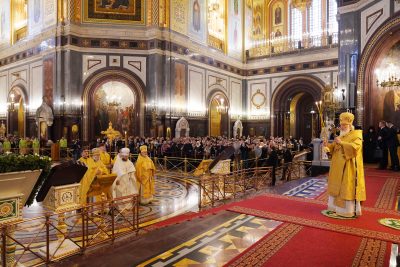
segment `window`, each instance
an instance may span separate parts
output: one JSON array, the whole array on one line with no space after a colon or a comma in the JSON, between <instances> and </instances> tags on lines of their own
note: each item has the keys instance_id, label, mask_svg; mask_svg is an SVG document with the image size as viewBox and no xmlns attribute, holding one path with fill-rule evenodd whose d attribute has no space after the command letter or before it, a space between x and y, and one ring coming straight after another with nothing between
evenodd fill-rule
<instances>
[{"instance_id":1,"label":"window","mask_svg":"<svg viewBox=\"0 0 400 267\"><path fill-rule=\"evenodd\" d=\"M313 0L311 5L309 9L309 29L310 41L313 47L314 46L319 46L321 45L322 25L322 20L321 1L323 0Z\"/></svg>"},{"instance_id":2,"label":"window","mask_svg":"<svg viewBox=\"0 0 400 267\"><path fill-rule=\"evenodd\" d=\"M302 14L300 10L296 8L291 8L291 37L292 41L297 42L302 40L302 30L303 26L302 21Z\"/></svg>"},{"instance_id":3,"label":"window","mask_svg":"<svg viewBox=\"0 0 400 267\"><path fill-rule=\"evenodd\" d=\"M333 35L333 43L337 43L338 41L338 34L337 36L338 30L338 23L336 17L338 11L337 4L336 0L327 0L328 4L328 26L327 24L328 29L328 33L329 35Z\"/></svg>"}]
</instances>

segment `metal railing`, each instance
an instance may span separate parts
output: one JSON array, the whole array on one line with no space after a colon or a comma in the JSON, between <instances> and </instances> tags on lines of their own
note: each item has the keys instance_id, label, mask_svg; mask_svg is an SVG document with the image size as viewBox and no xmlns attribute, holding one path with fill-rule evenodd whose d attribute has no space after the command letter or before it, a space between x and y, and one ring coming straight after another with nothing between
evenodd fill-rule
<instances>
[{"instance_id":1,"label":"metal railing","mask_svg":"<svg viewBox=\"0 0 400 267\"><path fill-rule=\"evenodd\" d=\"M281 180L288 181L310 176L311 165L311 161L294 161L278 167L257 167L237 170L226 175L210 174L206 174L199 178L199 184L200 191L199 198L199 210L208 206L213 206L220 201L224 202L231 199L234 199L239 196L242 196L251 191L258 191L266 188L272 184L275 175L275 180Z\"/></svg>"},{"instance_id":2,"label":"metal railing","mask_svg":"<svg viewBox=\"0 0 400 267\"><path fill-rule=\"evenodd\" d=\"M18 222L1 225L1 237L0 241L1 255L1 266L5 267L22 265L29 266L36 266L50 263L74 255L83 253L87 248L96 246L108 242L113 242L116 238L133 233L138 233L139 227L139 200L137 195L133 195L116 199L109 201L97 202L72 211L48 213L44 216L28 219ZM33 232L33 235L26 235Z\"/></svg>"},{"instance_id":3,"label":"metal railing","mask_svg":"<svg viewBox=\"0 0 400 267\"><path fill-rule=\"evenodd\" d=\"M302 50L310 50L324 48L337 47L338 43L338 34L336 31L335 33L314 35L305 34L298 38L294 38L290 36L284 36L268 39L263 38L259 40L253 41L253 47L249 49L248 54L249 59L253 59L261 57L282 55L286 54L301 53Z\"/></svg>"}]
</instances>

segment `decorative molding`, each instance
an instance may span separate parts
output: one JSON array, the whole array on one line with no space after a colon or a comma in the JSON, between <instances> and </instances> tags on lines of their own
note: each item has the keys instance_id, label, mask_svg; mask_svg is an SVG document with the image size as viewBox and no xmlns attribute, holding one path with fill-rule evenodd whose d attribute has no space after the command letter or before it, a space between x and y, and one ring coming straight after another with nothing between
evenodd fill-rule
<instances>
[{"instance_id":1,"label":"decorative molding","mask_svg":"<svg viewBox=\"0 0 400 267\"><path fill-rule=\"evenodd\" d=\"M139 71L141 71L141 62L139 61L128 61L128 65L129 65L135 68Z\"/></svg>"},{"instance_id":2,"label":"decorative molding","mask_svg":"<svg viewBox=\"0 0 400 267\"><path fill-rule=\"evenodd\" d=\"M89 76L96 71L107 67L106 60L106 56L104 55L82 55L82 73L83 81L85 81L88 76Z\"/></svg>"},{"instance_id":3,"label":"decorative molding","mask_svg":"<svg viewBox=\"0 0 400 267\"><path fill-rule=\"evenodd\" d=\"M102 60L89 60L91 59L87 60L87 70L89 70L102 63Z\"/></svg>"},{"instance_id":4,"label":"decorative molding","mask_svg":"<svg viewBox=\"0 0 400 267\"><path fill-rule=\"evenodd\" d=\"M363 50L366 44L373 34L378 28L390 15L390 0L383 0L378 2L366 9L361 12L361 51Z\"/></svg>"},{"instance_id":5,"label":"decorative molding","mask_svg":"<svg viewBox=\"0 0 400 267\"><path fill-rule=\"evenodd\" d=\"M146 57L134 56L124 56L123 59L123 67L127 69L128 69L134 73L139 76L139 77L146 86Z\"/></svg>"},{"instance_id":6,"label":"decorative molding","mask_svg":"<svg viewBox=\"0 0 400 267\"><path fill-rule=\"evenodd\" d=\"M380 9L371 14L366 17L366 32L368 35L368 33L372 27L383 14L383 9Z\"/></svg>"},{"instance_id":7,"label":"decorative molding","mask_svg":"<svg viewBox=\"0 0 400 267\"><path fill-rule=\"evenodd\" d=\"M121 65L121 57L119 56L109 56L109 66L116 67L120 67Z\"/></svg>"}]
</instances>

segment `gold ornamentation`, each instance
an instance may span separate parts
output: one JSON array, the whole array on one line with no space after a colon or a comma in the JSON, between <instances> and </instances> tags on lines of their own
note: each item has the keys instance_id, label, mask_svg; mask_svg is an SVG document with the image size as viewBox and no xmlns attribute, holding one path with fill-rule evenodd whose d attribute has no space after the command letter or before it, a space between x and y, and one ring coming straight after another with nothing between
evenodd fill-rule
<instances>
[{"instance_id":1,"label":"gold ornamentation","mask_svg":"<svg viewBox=\"0 0 400 267\"><path fill-rule=\"evenodd\" d=\"M266 96L259 90L261 89L257 89L257 92L252 95L251 100L252 104L258 109L259 109L264 105L266 101Z\"/></svg>"},{"instance_id":2,"label":"gold ornamentation","mask_svg":"<svg viewBox=\"0 0 400 267\"><path fill-rule=\"evenodd\" d=\"M392 209L393 207L394 202L396 198L397 190L399 184L399 180L396 178L389 178L385 183L376 202L374 206L375 208L386 209Z\"/></svg>"},{"instance_id":3,"label":"gold ornamentation","mask_svg":"<svg viewBox=\"0 0 400 267\"><path fill-rule=\"evenodd\" d=\"M309 0L292 0L292 2L291 2L293 7L301 10L304 10L311 5L311 1Z\"/></svg>"},{"instance_id":4,"label":"gold ornamentation","mask_svg":"<svg viewBox=\"0 0 400 267\"><path fill-rule=\"evenodd\" d=\"M13 213L14 209L12 205L13 204L7 203L2 203L4 204L0 205L0 217L7 217L11 215Z\"/></svg>"}]
</instances>

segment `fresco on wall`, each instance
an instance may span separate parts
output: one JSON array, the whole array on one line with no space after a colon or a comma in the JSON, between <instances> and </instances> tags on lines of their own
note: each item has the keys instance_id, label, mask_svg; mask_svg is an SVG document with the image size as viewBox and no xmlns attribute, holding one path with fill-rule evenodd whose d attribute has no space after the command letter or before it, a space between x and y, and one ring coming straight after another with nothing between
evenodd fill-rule
<instances>
[{"instance_id":1,"label":"fresco on wall","mask_svg":"<svg viewBox=\"0 0 400 267\"><path fill-rule=\"evenodd\" d=\"M245 16L244 34L245 36L245 50L247 50L251 48L253 35L252 32L252 2L247 0L246 0L245 9L244 8Z\"/></svg>"},{"instance_id":2,"label":"fresco on wall","mask_svg":"<svg viewBox=\"0 0 400 267\"><path fill-rule=\"evenodd\" d=\"M7 43L9 43L10 39L10 4L9 0L4 0L0 6L0 44Z\"/></svg>"},{"instance_id":3,"label":"fresco on wall","mask_svg":"<svg viewBox=\"0 0 400 267\"><path fill-rule=\"evenodd\" d=\"M398 127L400 126L400 87L396 86L384 87L375 85L375 90L372 90L371 99L373 99L373 103L371 100L371 107L374 109L373 114L376 114L374 121L375 124L382 119L386 121L390 121ZM398 59L400 58L400 40L392 47L388 53L383 59L375 70L375 81L378 80L380 85L384 81L388 81L390 77L395 77L399 78L400 72L400 64Z\"/></svg>"},{"instance_id":4,"label":"fresco on wall","mask_svg":"<svg viewBox=\"0 0 400 267\"><path fill-rule=\"evenodd\" d=\"M189 3L189 21L188 25L189 29L188 30L189 36L197 41L204 43L206 42L206 5L204 0L190 0Z\"/></svg>"},{"instance_id":5,"label":"fresco on wall","mask_svg":"<svg viewBox=\"0 0 400 267\"><path fill-rule=\"evenodd\" d=\"M174 106L178 112L183 111L186 109L186 67L183 63L175 62L175 71L174 102Z\"/></svg>"},{"instance_id":6,"label":"fresco on wall","mask_svg":"<svg viewBox=\"0 0 400 267\"><path fill-rule=\"evenodd\" d=\"M118 130L122 135L126 130L128 136L133 134L135 102L135 96L132 90L124 83L116 81L110 81L97 88L93 96L94 116L94 134L99 136L100 132L108 128L108 123L112 122L114 129Z\"/></svg>"},{"instance_id":7,"label":"fresco on wall","mask_svg":"<svg viewBox=\"0 0 400 267\"><path fill-rule=\"evenodd\" d=\"M208 2L207 25L208 23L208 44L213 47L224 51L225 41L225 24L226 26L225 15L226 9L224 0L209 0Z\"/></svg>"},{"instance_id":8,"label":"fresco on wall","mask_svg":"<svg viewBox=\"0 0 400 267\"><path fill-rule=\"evenodd\" d=\"M34 0L28 2L29 7L28 5L29 11L28 9L29 29L29 35L34 34L40 32L40 30L42 23L42 14L41 10L43 9L41 0Z\"/></svg>"},{"instance_id":9,"label":"fresco on wall","mask_svg":"<svg viewBox=\"0 0 400 267\"><path fill-rule=\"evenodd\" d=\"M188 1L186 0L172 0L171 3L171 10L170 14L171 18L171 29L182 34L187 34L188 14L187 16L188 10Z\"/></svg>"},{"instance_id":10,"label":"fresco on wall","mask_svg":"<svg viewBox=\"0 0 400 267\"><path fill-rule=\"evenodd\" d=\"M127 24L132 23L144 23L144 0L84 0L84 22L110 22Z\"/></svg>"},{"instance_id":11,"label":"fresco on wall","mask_svg":"<svg viewBox=\"0 0 400 267\"><path fill-rule=\"evenodd\" d=\"M281 37L284 33L285 17L284 11L285 9L283 2L275 2L272 8L271 12L273 24L272 23L272 28L271 37L273 38L277 38Z\"/></svg>"},{"instance_id":12,"label":"fresco on wall","mask_svg":"<svg viewBox=\"0 0 400 267\"><path fill-rule=\"evenodd\" d=\"M236 0L232 1L228 1L228 41L228 53L229 55L237 58L241 58L242 54L242 14L241 12L242 8L242 0Z\"/></svg>"},{"instance_id":13,"label":"fresco on wall","mask_svg":"<svg viewBox=\"0 0 400 267\"><path fill-rule=\"evenodd\" d=\"M252 29L253 33L253 37L256 41L257 40L263 39L263 13L264 4L262 0L257 0L253 1L253 25Z\"/></svg>"}]
</instances>

